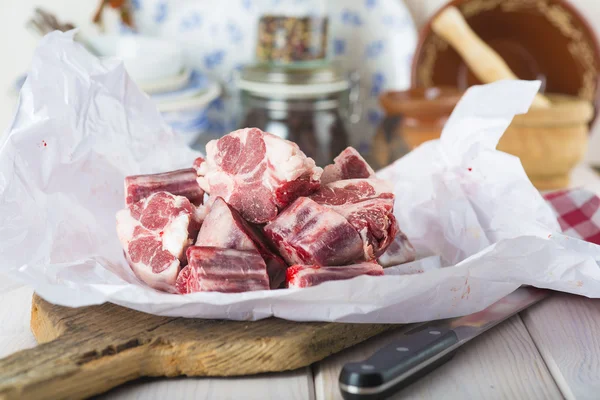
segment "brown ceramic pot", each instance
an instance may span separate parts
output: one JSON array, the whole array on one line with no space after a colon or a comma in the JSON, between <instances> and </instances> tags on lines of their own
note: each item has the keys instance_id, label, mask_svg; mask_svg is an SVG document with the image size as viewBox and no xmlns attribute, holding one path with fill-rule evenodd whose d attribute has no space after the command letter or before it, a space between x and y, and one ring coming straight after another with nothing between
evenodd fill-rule
<instances>
[{"instance_id":1,"label":"brown ceramic pot","mask_svg":"<svg viewBox=\"0 0 600 400\"><path fill-rule=\"evenodd\" d=\"M578 97L594 104L598 110L600 103L600 93L598 81L600 74L600 51L594 33L581 14L565 0L454 0L429 19L421 31L412 67L412 87L427 87L449 85L464 90L475 84L480 84L457 52L432 30L431 23L445 7L454 6L458 8L473 31L487 44L495 50L519 78L528 80L537 79L542 81L541 93L560 93Z\"/></svg>"},{"instance_id":2,"label":"brown ceramic pot","mask_svg":"<svg viewBox=\"0 0 600 400\"><path fill-rule=\"evenodd\" d=\"M438 138L445 123L463 93L453 87L432 87L430 88L414 88L404 91L392 91L383 93L380 97L380 102L387 115L396 115L401 116L400 122L397 127L397 131L404 139L407 145L412 149L424 141Z\"/></svg>"}]
</instances>

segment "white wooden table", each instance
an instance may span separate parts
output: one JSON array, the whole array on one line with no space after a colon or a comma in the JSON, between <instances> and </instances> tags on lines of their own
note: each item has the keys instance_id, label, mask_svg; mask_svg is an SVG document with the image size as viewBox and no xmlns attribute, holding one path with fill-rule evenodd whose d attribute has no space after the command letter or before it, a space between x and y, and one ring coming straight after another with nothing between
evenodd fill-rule
<instances>
[{"instance_id":1,"label":"white wooden table","mask_svg":"<svg viewBox=\"0 0 600 400\"><path fill-rule=\"evenodd\" d=\"M552 297L512 318L461 348L452 361L398 394L393 398L449 399L600 399L600 301L559 293L555 293ZM343 364L369 355L401 332L401 330L379 336L327 359L308 368L292 372L231 379L199 378L151 379L137 381L111 391L99 398L125 399L340 399L337 382L340 369ZM0 276L0 358L22 349L33 347L36 343L29 329L29 318L32 290ZM600 180L589 168L581 167L574 172L573 185L586 187L600 194Z\"/></svg>"}]
</instances>

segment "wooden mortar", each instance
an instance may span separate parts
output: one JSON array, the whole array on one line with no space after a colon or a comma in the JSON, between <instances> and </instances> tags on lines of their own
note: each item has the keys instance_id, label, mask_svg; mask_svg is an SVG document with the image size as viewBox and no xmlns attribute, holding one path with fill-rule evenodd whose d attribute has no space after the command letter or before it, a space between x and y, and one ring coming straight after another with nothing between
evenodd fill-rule
<instances>
[{"instance_id":1,"label":"wooden mortar","mask_svg":"<svg viewBox=\"0 0 600 400\"><path fill-rule=\"evenodd\" d=\"M554 94L547 97L552 101L548 107L532 107L527 114L516 116L502 137L497 148L520 158L526 173L536 188L540 190L550 190L568 187L570 171L584 158L587 148L589 124L593 116L593 108L590 102L571 96ZM380 97L380 101L388 116L402 115L401 121L394 131L395 138L388 142L374 145L374 149L377 153L390 152L395 142L400 140L411 150L427 141L439 138L445 122L460 96L457 91L447 88L413 89L402 92L386 92ZM396 158L387 160L386 164L393 162Z\"/></svg>"},{"instance_id":2,"label":"wooden mortar","mask_svg":"<svg viewBox=\"0 0 600 400\"><path fill-rule=\"evenodd\" d=\"M583 159L587 149L589 125L594 113L592 103L572 96L554 94L546 96L551 100L551 105L547 108L532 107L527 114L517 115L502 137L497 148L502 151L512 154L520 158L523 166L528 176L536 188L540 190L550 190L568 187L570 171Z\"/></svg>"},{"instance_id":3,"label":"wooden mortar","mask_svg":"<svg viewBox=\"0 0 600 400\"><path fill-rule=\"evenodd\" d=\"M583 159L587 148L589 125L594 113L593 107L590 102L566 95L544 95L537 93L528 114L516 116L502 137L497 148L520 158L526 172L533 184L540 190L549 190L567 187L569 183L569 174L573 167ZM488 83L504 79L516 79L517 77L498 54L474 33L468 25L458 9L451 6L440 13L432 22L432 29L458 52L474 74L483 82ZM432 139L431 131L427 135L410 129L403 129L402 134L407 144L412 148L424 141Z\"/></svg>"},{"instance_id":4,"label":"wooden mortar","mask_svg":"<svg viewBox=\"0 0 600 400\"><path fill-rule=\"evenodd\" d=\"M510 69L504 60L472 30L458 9L454 6L450 6L443 10L432 22L431 26L434 32L440 36L458 52L469 68L482 82L489 83L506 79L519 79ZM550 107L550 101L547 97L537 92L531 107Z\"/></svg>"}]
</instances>

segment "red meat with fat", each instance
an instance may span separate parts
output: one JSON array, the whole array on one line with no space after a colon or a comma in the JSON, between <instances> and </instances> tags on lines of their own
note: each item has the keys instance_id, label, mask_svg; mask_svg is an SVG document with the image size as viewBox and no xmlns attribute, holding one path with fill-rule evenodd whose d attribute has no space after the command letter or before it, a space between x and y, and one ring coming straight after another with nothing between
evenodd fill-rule
<instances>
[{"instance_id":1,"label":"red meat with fat","mask_svg":"<svg viewBox=\"0 0 600 400\"><path fill-rule=\"evenodd\" d=\"M367 262L358 264L334 267L324 267L316 265L295 265L290 267L287 272L286 282L289 288L303 288L317 285L327 281L342 280L351 279L358 276L364 275L379 276L384 274L382 267L374 262Z\"/></svg>"},{"instance_id":2,"label":"red meat with fat","mask_svg":"<svg viewBox=\"0 0 600 400\"><path fill-rule=\"evenodd\" d=\"M206 147L207 156L205 160L197 164L198 183L214 199L221 197L251 223L265 223L274 219L279 212L298 197L309 195L320 187L321 168L317 167L312 159L307 157L296 144L255 128L248 128L235 131L219 139L209 142Z\"/></svg>"},{"instance_id":3,"label":"red meat with fat","mask_svg":"<svg viewBox=\"0 0 600 400\"><path fill-rule=\"evenodd\" d=\"M189 199L195 205L203 204L204 192L200 187L197 181L197 175L194 169L191 168L156 174L141 175L129 176L125 178L125 201L126 205L130 205L139 201L157 192L168 192L177 196L183 196Z\"/></svg>"},{"instance_id":4,"label":"red meat with fat","mask_svg":"<svg viewBox=\"0 0 600 400\"><path fill-rule=\"evenodd\" d=\"M334 159L334 163L325 167L321 179L322 185L341 180L365 178L375 178L375 172L359 153L357 150L352 147L348 147L343 151Z\"/></svg>"},{"instance_id":5,"label":"red meat with fat","mask_svg":"<svg viewBox=\"0 0 600 400\"><path fill-rule=\"evenodd\" d=\"M329 208L320 205L306 197L300 197L273 220L264 227L264 233L271 241L285 260L290 264L342 265L350 263L362 257L362 241L354 227L342 216Z\"/></svg>"},{"instance_id":6,"label":"red meat with fat","mask_svg":"<svg viewBox=\"0 0 600 400\"><path fill-rule=\"evenodd\" d=\"M319 191L308 197L318 203L328 207L344 217L358 232L363 244L363 255L362 260L374 260L386 251L398 231L396 220L393 214L394 198L391 187L387 182L376 179L350 179L330 183L321 187Z\"/></svg>"},{"instance_id":7,"label":"red meat with fat","mask_svg":"<svg viewBox=\"0 0 600 400\"><path fill-rule=\"evenodd\" d=\"M217 292L234 293L269 289L269 279L265 263L259 252L252 250L244 250L226 249L211 247L191 246L187 251L188 265L182 270L177 279L176 284L177 291L182 294L201 292Z\"/></svg>"},{"instance_id":8,"label":"red meat with fat","mask_svg":"<svg viewBox=\"0 0 600 400\"><path fill-rule=\"evenodd\" d=\"M285 272L287 265L283 259L279 256L265 244L266 241L262 234L257 228L252 226L240 216L238 212L227 204L222 198L217 198L212 204L210 212L205 219L196 242L196 246L207 246L221 248L241 250L253 250L258 252L263 258L266 264L269 277L273 289L277 288L285 281Z\"/></svg>"},{"instance_id":9,"label":"red meat with fat","mask_svg":"<svg viewBox=\"0 0 600 400\"><path fill-rule=\"evenodd\" d=\"M133 204L117 213L117 233L123 247L126 258L137 277L153 288L168 291L173 291L173 286L181 266L185 261L185 251L193 242L200 228L204 214L204 209L195 207L187 198L164 192L158 192Z\"/></svg>"}]
</instances>

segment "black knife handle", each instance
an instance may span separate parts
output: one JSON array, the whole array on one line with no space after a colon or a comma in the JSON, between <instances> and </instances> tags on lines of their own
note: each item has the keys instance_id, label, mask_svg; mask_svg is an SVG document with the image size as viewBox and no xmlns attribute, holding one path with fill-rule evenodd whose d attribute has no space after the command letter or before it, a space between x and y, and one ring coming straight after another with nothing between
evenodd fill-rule
<instances>
[{"instance_id":1,"label":"black knife handle","mask_svg":"<svg viewBox=\"0 0 600 400\"><path fill-rule=\"evenodd\" d=\"M344 366L339 376L340 389L344 399L349 400L384 399L407 386L452 358L459 341L457 335L453 330L422 325L406 333L402 337L383 347L366 360L358 363L349 363Z\"/></svg>"}]
</instances>

